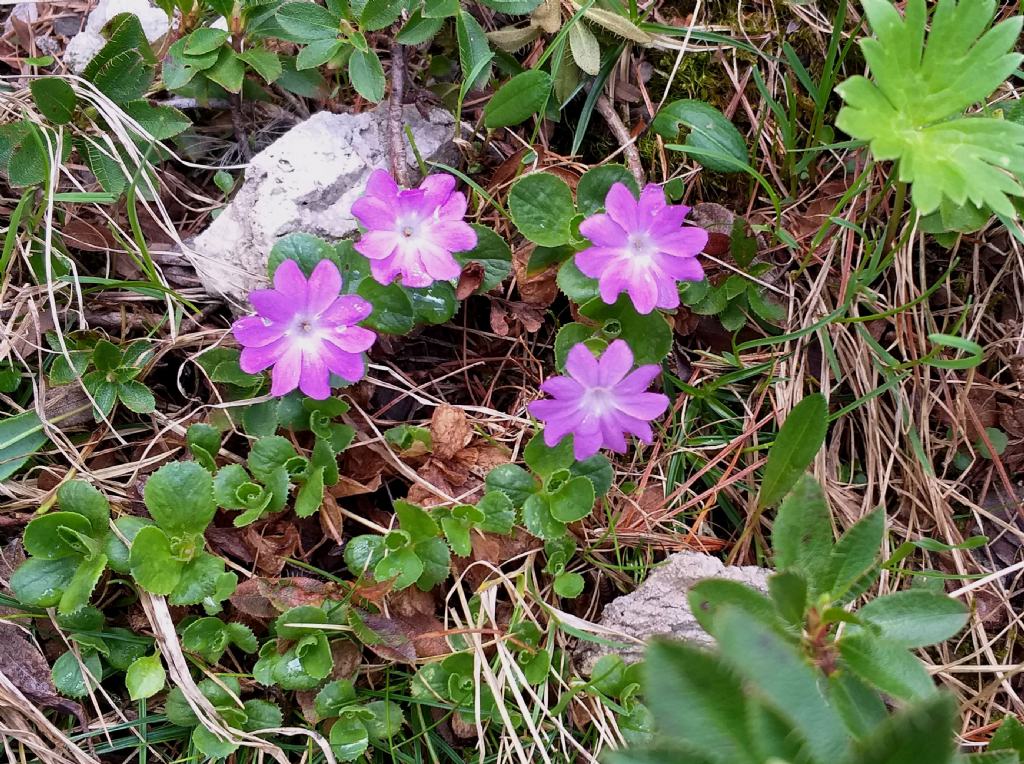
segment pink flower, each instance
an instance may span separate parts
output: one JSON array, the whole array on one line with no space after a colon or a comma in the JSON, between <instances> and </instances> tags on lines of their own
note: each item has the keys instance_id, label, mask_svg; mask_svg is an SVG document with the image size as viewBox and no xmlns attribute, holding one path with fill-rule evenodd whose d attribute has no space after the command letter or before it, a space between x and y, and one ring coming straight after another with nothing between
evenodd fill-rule
<instances>
[{"instance_id":1,"label":"pink flower","mask_svg":"<svg viewBox=\"0 0 1024 764\"><path fill-rule=\"evenodd\" d=\"M342 278L335 264L328 260L320 261L307 281L295 260L285 259L274 272L274 290L256 290L248 296L258 315L241 318L233 324L232 331L243 348L240 359L240 368L247 373L256 373L273 366L271 395L282 396L298 387L307 396L321 401L331 394L330 379L331 372L351 383L357 381L366 373L362 353L370 348L376 339L374 332L356 325L370 315L373 306L357 295L340 295Z\"/></svg>"},{"instance_id":2,"label":"pink flower","mask_svg":"<svg viewBox=\"0 0 1024 764\"><path fill-rule=\"evenodd\" d=\"M598 361L584 343L576 344L569 352L566 363L567 376L551 377L542 383L541 390L553 397L532 402L528 407L529 413L545 423L544 442L554 448L568 433L573 435L574 454L577 460L585 459L604 447L619 453L627 449L625 434L630 433L649 445L653 440L653 433L648 422L664 414L670 402L664 394L645 392L661 369L656 365L645 365L631 371L634 361L633 353L624 340L614 340Z\"/></svg>"},{"instance_id":3,"label":"pink flower","mask_svg":"<svg viewBox=\"0 0 1024 764\"><path fill-rule=\"evenodd\" d=\"M655 308L675 309L680 304L677 281L701 281L705 274L696 257L708 243L708 232L698 227L682 227L690 207L667 204L661 187L650 183L644 188L638 201L624 184L616 183L610 188L605 201L606 213L593 215L580 224L580 232L594 245L576 254L575 262L582 274L599 280L600 295L605 303L613 304L622 292L627 292L639 314L648 314Z\"/></svg>"},{"instance_id":4,"label":"pink flower","mask_svg":"<svg viewBox=\"0 0 1024 764\"><path fill-rule=\"evenodd\" d=\"M393 178L384 170L376 170L369 178L364 196L353 204L352 213L366 230L354 247L370 260L372 276L381 284L390 284L400 275L405 287L426 287L438 280L451 280L459 277L461 268L451 253L473 249L477 242L476 232L463 220L467 209L467 200L463 193L455 191L456 178L447 174L436 174L426 177L417 189L400 189Z\"/></svg>"}]
</instances>

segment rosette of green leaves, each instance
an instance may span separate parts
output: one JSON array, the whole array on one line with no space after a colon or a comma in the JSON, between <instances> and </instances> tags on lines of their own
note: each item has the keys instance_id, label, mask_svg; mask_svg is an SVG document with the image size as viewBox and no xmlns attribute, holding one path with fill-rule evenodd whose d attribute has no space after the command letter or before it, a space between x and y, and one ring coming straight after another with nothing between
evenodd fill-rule
<instances>
[{"instance_id":1,"label":"rosette of green leaves","mask_svg":"<svg viewBox=\"0 0 1024 764\"><path fill-rule=\"evenodd\" d=\"M50 512L32 520L26 528L23 540L25 551L31 556L11 575L11 588L20 601L28 605L43 607L57 606L59 613L68 614L84 607L108 564L108 549L116 543L109 526L110 508L105 496L83 480L72 480L61 485L57 492L58 511Z\"/></svg>"},{"instance_id":2,"label":"rosette of green leaves","mask_svg":"<svg viewBox=\"0 0 1024 764\"><path fill-rule=\"evenodd\" d=\"M218 675L216 683L211 677L196 683L199 690L213 706L222 720L229 726L247 732L253 732L280 727L284 717L276 703L259 699L252 699L244 702L240 701L241 689L237 678L229 675ZM192 728L191 741L195 748L205 755L214 759L220 759L228 756L238 748L237 743L217 737L200 723L180 688L174 687L169 691L165 704L165 712L169 723L182 727Z\"/></svg>"},{"instance_id":3,"label":"rosette of green leaves","mask_svg":"<svg viewBox=\"0 0 1024 764\"><path fill-rule=\"evenodd\" d=\"M260 650L259 657L253 669L253 676L260 683L267 686L277 685L286 690L313 690L330 674L333 667L333 659L327 635L331 626L341 626L347 612L347 608L336 608L329 613L322 608L311 606L299 606L282 613L276 620L274 626L276 638L265 643Z\"/></svg>"},{"instance_id":4,"label":"rosette of green leaves","mask_svg":"<svg viewBox=\"0 0 1024 764\"><path fill-rule=\"evenodd\" d=\"M378 700L360 704L352 681L342 679L330 682L323 687L314 699L314 709L319 720L333 719L329 732L329 739L334 755L341 761L354 761L372 745L382 743L397 734L401 729L404 719L402 710L396 703L385 700Z\"/></svg>"},{"instance_id":5,"label":"rosette of green leaves","mask_svg":"<svg viewBox=\"0 0 1024 764\"><path fill-rule=\"evenodd\" d=\"M395 501L394 508L399 521L398 527L383 535L366 534L355 537L346 545L344 556L347 566L357 577L370 571L374 579L381 582L391 580L395 589L403 589L415 584L423 591L429 591L436 585L447 578L450 572L451 553L448 546L440 536L441 530L434 518L422 508L403 501Z\"/></svg>"},{"instance_id":6,"label":"rosette of green leaves","mask_svg":"<svg viewBox=\"0 0 1024 764\"><path fill-rule=\"evenodd\" d=\"M181 632L182 647L188 651L199 655L210 664L216 664L227 650L233 645L246 654L256 653L259 645L251 629L242 623L234 622L227 623L216 617L202 617L189 622Z\"/></svg>"},{"instance_id":7,"label":"rosette of green leaves","mask_svg":"<svg viewBox=\"0 0 1024 764\"><path fill-rule=\"evenodd\" d=\"M476 530L483 533L510 534L515 522L515 510L510 499L505 494L498 492L489 492L475 505L461 504L454 507L442 507L431 510L431 514L439 523L445 537L453 552L459 556L466 557L472 553L472 531Z\"/></svg>"},{"instance_id":8,"label":"rosette of green leaves","mask_svg":"<svg viewBox=\"0 0 1024 764\"><path fill-rule=\"evenodd\" d=\"M442 660L421 666L414 676L410 685L410 694L413 699L432 704L442 703L451 707L464 722L473 723L478 709L481 721L491 721L497 724L503 724L497 701L487 683L478 681L474 665L474 655L469 652L459 652L451 655ZM518 727L522 718L509 707L508 711L514 727Z\"/></svg>"},{"instance_id":9,"label":"rosette of green leaves","mask_svg":"<svg viewBox=\"0 0 1024 764\"><path fill-rule=\"evenodd\" d=\"M514 223L522 234L537 245L528 264L528 272L539 272L553 265L559 265L557 281L562 292L579 307L580 321L567 324L559 332L555 343L556 363L561 369L569 349L578 342L585 342L596 352L615 339L627 340L638 364L659 363L671 349L672 331L662 312L656 311L643 315L637 312L628 296L623 295L615 304L609 305L600 298L597 281L586 277L573 263L573 255L591 245L580 233L579 224L587 217L603 209L606 194L614 183L623 183L635 194L639 193L637 183L622 165L607 165L589 170L580 178L575 201L569 186L554 174L540 172L523 176L512 187L509 197L509 209Z\"/></svg>"},{"instance_id":10,"label":"rosette of green leaves","mask_svg":"<svg viewBox=\"0 0 1024 764\"><path fill-rule=\"evenodd\" d=\"M805 475L783 501L771 530L777 572L769 578L767 595L735 581L707 579L690 588L689 599L693 615L718 644L715 654L686 644L656 643L648 653L643 692L662 735L656 747L643 755L646 762L672 762L692 750L700 753L697 761L759 764L773 760L852 764L868 761L954 762L953 720L956 704L937 689L931 676L911 650L949 639L967 624L966 607L941 592L922 587L879 596L852 611L849 606L877 580L885 522L882 509L869 513L836 541L822 487ZM627 755L618 762L636 761ZM898 707L892 715L888 702Z\"/></svg>"},{"instance_id":11,"label":"rosette of green leaves","mask_svg":"<svg viewBox=\"0 0 1024 764\"><path fill-rule=\"evenodd\" d=\"M551 666L551 653L542 645L543 633L536 623L526 620L515 623L509 630L509 646L513 648L517 663L520 667L527 682L532 685L542 684L547 679Z\"/></svg>"},{"instance_id":12,"label":"rosette of green leaves","mask_svg":"<svg viewBox=\"0 0 1024 764\"><path fill-rule=\"evenodd\" d=\"M651 712L641 700L642 663L626 664L618 654L603 655L596 661L591 671L590 679L585 686L587 693L600 699L616 712L617 723L625 741L630 744L638 744L650 741L653 736L654 721Z\"/></svg>"},{"instance_id":13,"label":"rosette of green leaves","mask_svg":"<svg viewBox=\"0 0 1024 764\"><path fill-rule=\"evenodd\" d=\"M96 682L114 673L126 672L149 652L153 643L153 639L135 634L123 628L106 626L103 614L95 607L88 605L66 615L58 612L57 623L67 634L76 647L75 651L70 650L57 658L52 667L51 675L57 690L68 697L82 697L96 687Z\"/></svg>"},{"instance_id":14,"label":"rosette of green leaves","mask_svg":"<svg viewBox=\"0 0 1024 764\"><path fill-rule=\"evenodd\" d=\"M565 438L553 449L544 444L542 433L537 433L524 449L523 456L530 471L513 464L499 465L490 472L485 480L488 491L498 491L508 496L515 508L521 510L524 525L529 532L544 540L558 539L566 535L568 524L586 518L592 511L597 497L603 496L610 490L613 475L610 463L603 455L597 454L583 461L575 461L571 438Z\"/></svg>"},{"instance_id":15,"label":"rosette of green leaves","mask_svg":"<svg viewBox=\"0 0 1024 764\"><path fill-rule=\"evenodd\" d=\"M128 564L132 576L141 587L152 594L167 595L171 604L185 605L202 603L212 605L223 600L232 593L237 582L235 574L225 571L223 560L205 551L204 532L216 512L212 476L196 462L172 462L159 469L147 480L144 490L144 501L155 524L148 524L133 529Z\"/></svg>"}]
</instances>

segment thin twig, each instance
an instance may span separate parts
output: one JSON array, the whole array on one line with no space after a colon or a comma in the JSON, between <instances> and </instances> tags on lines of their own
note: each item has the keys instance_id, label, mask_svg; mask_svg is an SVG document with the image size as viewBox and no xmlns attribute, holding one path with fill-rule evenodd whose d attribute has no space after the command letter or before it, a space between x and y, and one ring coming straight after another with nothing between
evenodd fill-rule
<instances>
[{"instance_id":1,"label":"thin twig","mask_svg":"<svg viewBox=\"0 0 1024 764\"><path fill-rule=\"evenodd\" d=\"M392 42L390 47L391 61L391 75L392 79L387 128L389 147L389 156L392 175L400 186L408 186L408 176L404 138L403 133L404 111L403 101L405 85L405 64L403 46L397 42Z\"/></svg>"},{"instance_id":2,"label":"thin twig","mask_svg":"<svg viewBox=\"0 0 1024 764\"><path fill-rule=\"evenodd\" d=\"M621 145L629 170L641 187L645 184L645 175L638 150L635 145L635 141L615 110L607 96L601 95L597 101L596 108L605 120L613 134Z\"/></svg>"}]
</instances>

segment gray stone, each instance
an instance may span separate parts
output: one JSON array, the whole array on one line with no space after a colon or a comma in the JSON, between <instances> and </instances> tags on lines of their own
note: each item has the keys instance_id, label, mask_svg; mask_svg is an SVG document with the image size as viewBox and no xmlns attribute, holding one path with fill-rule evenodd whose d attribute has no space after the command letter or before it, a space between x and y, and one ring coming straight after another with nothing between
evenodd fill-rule
<instances>
[{"instance_id":1,"label":"gray stone","mask_svg":"<svg viewBox=\"0 0 1024 764\"><path fill-rule=\"evenodd\" d=\"M361 196L371 171L388 166L386 127L388 104L384 104L374 110L357 114L318 113L293 128L253 158L245 171L245 181L232 201L210 225L190 243L188 252L208 294L221 296L238 305L244 305L246 293L265 284L269 252L277 239L294 232L304 232L337 241L355 232L358 225L350 212L353 202ZM405 106L404 120L410 127L423 159L451 163L457 160L454 119L447 111L433 108L425 119L415 106ZM413 172L417 166L415 156L407 141L407 164Z\"/></svg>"},{"instance_id":2,"label":"gray stone","mask_svg":"<svg viewBox=\"0 0 1024 764\"><path fill-rule=\"evenodd\" d=\"M763 592L767 592L767 579L772 570L755 566L726 566L715 556L694 552L681 552L672 555L633 592L617 598L606 606L598 623L602 628L602 639L627 643L630 647L616 648L590 642L581 642L575 654L577 666L583 675L589 675L595 662L603 656L612 653L618 654L629 664L643 659L644 643L654 636L664 636L703 646L713 646L714 639L704 631L692 614L687 598L690 588L700 581L711 578L727 579L751 586Z\"/></svg>"},{"instance_id":3,"label":"gray stone","mask_svg":"<svg viewBox=\"0 0 1024 764\"><path fill-rule=\"evenodd\" d=\"M163 37L170 28L170 19L166 13L147 0L100 0L89 15L85 29L70 40L64 55L64 62L73 73L80 74L105 43L101 32L106 23L112 18L122 13L132 13L137 17L148 40L153 43Z\"/></svg>"}]
</instances>

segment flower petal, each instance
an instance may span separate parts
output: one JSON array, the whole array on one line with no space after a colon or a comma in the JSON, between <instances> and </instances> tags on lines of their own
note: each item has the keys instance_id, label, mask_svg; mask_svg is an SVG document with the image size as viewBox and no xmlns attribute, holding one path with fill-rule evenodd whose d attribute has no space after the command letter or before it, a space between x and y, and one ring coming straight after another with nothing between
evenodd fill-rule
<instances>
[{"instance_id":1,"label":"flower petal","mask_svg":"<svg viewBox=\"0 0 1024 764\"><path fill-rule=\"evenodd\" d=\"M576 254L574 258L575 264L583 274L591 278L601 278L607 269L616 267L623 256L622 250L601 246L593 246Z\"/></svg>"},{"instance_id":2,"label":"flower petal","mask_svg":"<svg viewBox=\"0 0 1024 764\"><path fill-rule=\"evenodd\" d=\"M666 202L664 189L659 185L655 184L648 184L643 188L638 205L638 213L640 220L645 221L652 220L659 216L669 206Z\"/></svg>"},{"instance_id":3,"label":"flower petal","mask_svg":"<svg viewBox=\"0 0 1024 764\"><path fill-rule=\"evenodd\" d=\"M612 387L620 383L633 366L634 356L628 344L623 340L617 339L610 344L599 359L599 384L603 387Z\"/></svg>"},{"instance_id":4,"label":"flower petal","mask_svg":"<svg viewBox=\"0 0 1024 764\"><path fill-rule=\"evenodd\" d=\"M586 345L581 342L573 346L568 353L565 366L568 374L585 388L595 387L599 385L599 369L597 359Z\"/></svg>"},{"instance_id":5,"label":"flower petal","mask_svg":"<svg viewBox=\"0 0 1024 764\"><path fill-rule=\"evenodd\" d=\"M397 225L394 206L391 202L374 197L367 196L359 199L353 204L351 210L353 215L363 227L370 230L379 229L394 229Z\"/></svg>"},{"instance_id":6,"label":"flower petal","mask_svg":"<svg viewBox=\"0 0 1024 764\"><path fill-rule=\"evenodd\" d=\"M367 196L378 197L387 200L395 196L399 191L399 186L391 175L387 171L380 169L376 169L369 177L367 183L365 192Z\"/></svg>"},{"instance_id":7,"label":"flower petal","mask_svg":"<svg viewBox=\"0 0 1024 764\"><path fill-rule=\"evenodd\" d=\"M601 419L600 424L602 439L602 446L618 453L624 453L627 449L627 444L624 432L611 417L606 417Z\"/></svg>"},{"instance_id":8,"label":"flower petal","mask_svg":"<svg viewBox=\"0 0 1024 764\"><path fill-rule=\"evenodd\" d=\"M288 341L282 338L268 345L262 346L245 347L241 352L239 360L239 366L245 373L252 374L258 373L276 364L289 347Z\"/></svg>"},{"instance_id":9,"label":"flower petal","mask_svg":"<svg viewBox=\"0 0 1024 764\"><path fill-rule=\"evenodd\" d=\"M302 354L299 387L305 395L316 400L323 400L329 397L331 393L329 381L329 373L323 352L311 351L307 349ZM322 349L327 343L321 343Z\"/></svg>"},{"instance_id":10,"label":"flower petal","mask_svg":"<svg viewBox=\"0 0 1024 764\"><path fill-rule=\"evenodd\" d=\"M477 246L477 234L470 226L461 220L451 221L442 220L431 227L431 239L440 246L449 252L459 252L471 250Z\"/></svg>"},{"instance_id":11,"label":"flower petal","mask_svg":"<svg viewBox=\"0 0 1024 764\"><path fill-rule=\"evenodd\" d=\"M273 321L287 323L291 321L301 306L297 306L294 301L277 291L269 290L255 290L249 294L249 300L258 314Z\"/></svg>"},{"instance_id":12,"label":"flower petal","mask_svg":"<svg viewBox=\"0 0 1024 764\"><path fill-rule=\"evenodd\" d=\"M645 392L633 395L622 396L616 397L616 406L618 410L629 416L642 420L653 420L663 415L669 406L668 396L658 393Z\"/></svg>"},{"instance_id":13,"label":"flower petal","mask_svg":"<svg viewBox=\"0 0 1024 764\"><path fill-rule=\"evenodd\" d=\"M370 302L357 295L345 295L337 297L334 301L321 316L323 322L332 326L347 326L356 324L365 319L372 313L373 308Z\"/></svg>"},{"instance_id":14,"label":"flower petal","mask_svg":"<svg viewBox=\"0 0 1024 764\"><path fill-rule=\"evenodd\" d=\"M281 338L285 333L287 325L280 322L268 322L257 316L249 316L238 319L232 326L232 332L240 344L247 347L263 347Z\"/></svg>"},{"instance_id":15,"label":"flower petal","mask_svg":"<svg viewBox=\"0 0 1024 764\"><path fill-rule=\"evenodd\" d=\"M301 372L302 360L302 351L296 344L291 344L275 364L272 373L272 379L271 394L279 397L285 395L298 387Z\"/></svg>"},{"instance_id":16,"label":"flower petal","mask_svg":"<svg viewBox=\"0 0 1024 764\"><path fill-rule=\"evenodd\" d=\"M273 276L275 290L294 302L295 310L302 310L306 303L307 281L301 269L296 261L291 259L284 259L276 269Z\"/></svg>"},{"instance_id":17,"label":"flower petal","mask_svg":"<svg viewBox=\"0 0 1024 764\"><path fill-rule=\"evenodd\" d=\"M540 385L540 389L547 394L560 399L567 399L573 401L581 397L584 391L581 385L575 380L569 377L563 376L554 376L547 379Z\"/></svg>"},{"instance_id":18,"label":"flower petal","mask_svg":"<svg viewBox=\"0 0 1024 764\"><path fill-rule=\"evenodd\" d=\"M661 367L655 364L648 364L639 367L624 378L616 387L615 392L619 395L632 395L642 393L646 391L654 380L662 371Z\"/></svg>"},{"instance_id":19,"label":"flower petal","mask_svg":"<svg viewBox=\"0 0 1024 764\"><path fill-rule=\"evenodd\" d=\"M627 244L628 236L627 232L607 214L595 214L580 223L580 233L594 244L601 247L622 248Z\"/></svg>"},{"instance_id":20,"label":"flower petal","mask_svg":"<svg viewBox=\"0 0 1024 764\"><path fill-rule=\"evenodd\" d=\"M307 299L306 310L313 315L319 315L329 308L334 302L342 288L342 279L337 267L332 261L324 259L317 264L310 277L307 286Z\"/></svg>"},{"instance_id":21,"label":"flower petal","mask_svg":"<svg viewBox=\"0 0 1024 764\"><path fill-rule=\"evenodd\" d=\"M352 383L359 381L365 375L365 363L361 353L350 353L343 350L330 343L324 343L322 350L322 356L330 372Z\"/></svg>"},{"instance_id":22,"label":"flower petal","mask_svg":"<svg viewBox=\"0 0 1024 764\"><path fill-rule=\"evenodd\" d=\"M363 234L353 247L368 259L376 261L383 260L390 257L395 253L401 239L397 232L389 230L372 230Z\"/></svg>"},{"instance_id":23,"label":"flower petal","mask_svg":"<svg viewBox=\"0 0 1024 764\"><path fill-rule=\"evenodd\" d=\"M659 250L678 256L693 256L702 252L707 245L709 238L708 232L702 228L692 227L685 227L677 230L670 234L657 236L654 241Z\"/></svg>"},{"instance_id":24,"label":"flower petal","mask_svg":"<svg viewBox=\"0 0 1024 764\"><path fill-rule=\"evenodd\" d=\"M370 349L376 340L377 336L375 332L365 328L356 326L350 326L344 327L340 326L334 328L329 336L325 337L325 343L331 343L344 352L360 354Z\"/></svg>"},{"instance_id":25,"label":"flower petal","mask_svg":"<svg viewBox=\"0 0 1024 764\"><path fill-rule=\"evenodd\" d=\"M423 193L423 200L432 208L438 208L447 202L454 192L456 185L455 177L446 173L437 173L426 176L418 187Z\"/></svg>"},{"instance_id":26,"label":"flower petal","mask_svg":"<svg viewBox=\"0 0 1024 764\"><path fill-rule=\"evenodd\" d=\"M643 314L650 314L658 303L658 286L656 281L648 268L642 267L633 267L627 276L628 284L628 293L638 313Z\"/></svg>"},{"instance_id":27,"label":"flower petal","mask_svg":"<svg viewBox=\"0 0 1024 764\"><path fill-rule=\"evenodd\" d=\"M640 227L638 217L638 203L630 190L622 183L614 183L606 196L605 205L607 214L628 233L638 231Z\"/></svg>"}]
</instances>

